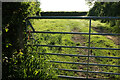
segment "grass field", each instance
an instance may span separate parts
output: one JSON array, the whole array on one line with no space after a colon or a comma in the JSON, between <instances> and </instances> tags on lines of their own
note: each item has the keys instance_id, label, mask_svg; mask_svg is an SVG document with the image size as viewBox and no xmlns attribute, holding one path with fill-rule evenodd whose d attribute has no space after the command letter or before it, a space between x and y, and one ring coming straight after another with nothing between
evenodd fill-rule
<instances>
[{"instance_id":1,"label":"grass field","mask_svg":"<svg viewBox=\"0 0 120 80\"><path fill-rule=\"evenodd\" d=\"M56 19L58 20L52 19L43 19L41 20L34 20L34 24L33 25L36 31L40 31L57 32L89 32L89 20L68 20ZM31 38L32 36L35 40L36 38L36 42L32 40L27 43L29 44L34 44L49 45L68 46L88 46L88 35L69 34L52 34L34 33L36 34L32 34ZM112 48L118 48L120 45L117 43L119 42L116 36L108 36L96 35L92 35L91 38L91 45L89 46L93 47ZM88 53L88 49L70 48L52 47L37 47L33 52L38 53L36 52L47 53L57 53L62 54L60 53L69 54L74 54L87 55ZM47 60L61 61L74 62L78 62L87 63L87 58L83 57L74 57L66 56L48 55L44 55L44 58ZM91 49L90 52L91 52L90 55L101 56L109 56L120 57L120 54L119 56L120 51L114 50L103 50ZM107 33L108 28L109 30L109 25L105 24L106 23L101 23L98 21L93 21L92 19L92 28L91 32L94 33L102 32ZM83 70L87 70L87 66L83 65L73 64L71 64L53 63L53 67L55 68L72 69ZM119 60L117 59L99 58L90 58L90 63L102 64L119 65ZM97 66L89 66L89 70L92 71L97 71L102 72L100 71L106 72L110 72L119 73L120 71L117 67ZM81 77L85 77L86 75L86 73L75 72L61 71L57 71L56 74L59 75L77 76ZM120 80L120 77L117 75L111 75L95 74L89 73L89 77L92 78L113 78L116 80L119 78Z\"/></svg>"}]
</instances>

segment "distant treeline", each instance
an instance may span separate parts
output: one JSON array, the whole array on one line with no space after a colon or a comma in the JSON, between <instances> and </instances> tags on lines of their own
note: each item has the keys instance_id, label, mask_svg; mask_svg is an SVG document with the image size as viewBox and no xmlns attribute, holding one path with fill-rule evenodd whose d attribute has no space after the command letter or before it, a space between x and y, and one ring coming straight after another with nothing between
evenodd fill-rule
<instances>
[{"instance_id":1,"label":"distant treeline","mask_svg":"<svg viewBox=\"0 0 120 80\"><path fill-rule=\"evenodd\" d=\"M87 15L88 12L41 12L41 16L83 16Z\"/></svg>"}]
</instances>

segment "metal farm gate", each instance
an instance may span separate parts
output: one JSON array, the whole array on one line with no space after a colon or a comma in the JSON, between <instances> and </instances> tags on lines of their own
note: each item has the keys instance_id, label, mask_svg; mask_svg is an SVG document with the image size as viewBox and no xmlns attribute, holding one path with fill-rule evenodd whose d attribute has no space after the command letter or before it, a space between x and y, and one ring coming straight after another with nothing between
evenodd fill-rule
<instances>
[{"instance_id":1,"label":"metal farm gate","mask_svg":"<svg viewBox=\"0 0 120 80\"><path fill-rule=\"evenodd\" d=\"M97 47L93 47L89 46L91 45L91 35L105 35L116 36L120 37L120 34L108 33L91 33L91 21L92 19L95 20L93 19L98 20L96 19L102 20L100 19L105 20L120 20L120 17L98 17L92 16L88 17L76 16L43 16L39 17L28 17L26 20L26 29L28 25L31 27L33 31L30 31L30 33L34 34L35 33L53 34L73 34L86 35L90 36L88 38L88 46L62 46L58 45L60 46L56 45L40 45L42 44L32 45L35 46L40 47L38 46L45 47L54 47L69 48L73 48L88 49L88 53L87 55L69 54L64 54L60 53L62 54L52 53L42 53L44 54L51 55L66 56L86 57L87 59L87 63L74 62L70 62L56 61L51 61L49 62L56 63L72 64L86 65L87 66L87 70L82 70L66 69L57 69L60 70L66 71L81 72L85 72L87 74L85 78L72 76L58 75L58 77L63 78L70 78L74 79L87 80L85 79L90 80L95 80L93 79L92 79L88 77L88 73L96 73L105 74L116 75L120 76L120 72L119 74L120 71L117 72L119 73L107 72L103 72L93 71L89 71L89 67L90 65L95 66L103 66L118 67L120 70L120 60L118 65L100 64L90 63L89 62L89 58L101 58L106 59L104 58L113 59L119 60L120 58L120 57L116 57L104 56L100 55L102 56L98 56L90 55L91 51L90 52L91 48L93 51L94 49L99 50L115 50L120 51L120 48L105 48ZM39 31L35 31L34 27L32 25L29 20L31 20L32 19L85 19L89 20L89 33L77 32L47 32ZM27 33L29 34L29 31L26 30ZM29 44L28 46L30 46Z\"/></svg>"}]
</instances>

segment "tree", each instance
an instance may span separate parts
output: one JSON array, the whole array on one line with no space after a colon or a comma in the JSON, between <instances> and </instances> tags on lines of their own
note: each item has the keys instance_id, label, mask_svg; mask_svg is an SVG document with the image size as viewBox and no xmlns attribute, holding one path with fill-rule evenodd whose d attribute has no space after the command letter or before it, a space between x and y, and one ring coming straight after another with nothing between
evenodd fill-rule
<instances>
[{"instance_id":1,"label":"tree","mask_svg":"<svg viewBox=\"0 0 120 80\"><path fill-rule=\"evenodd\" d=\"M38 2L3 2L2 5L2 32L3 32L2 37L2 51L3 63L2 62L3 69L3 78L14 77L22 75L20 74L16 75L17 73L16 74L13 68L13 64L14 65L12 62L13 56L13 54L17 54L21 52L24 48L24 39L25 31L24 33L25 27L25 19L30 16L36 15L37 12L40 11L40 7L39 9L40 3Z\"/></svg>"}]
</instances>

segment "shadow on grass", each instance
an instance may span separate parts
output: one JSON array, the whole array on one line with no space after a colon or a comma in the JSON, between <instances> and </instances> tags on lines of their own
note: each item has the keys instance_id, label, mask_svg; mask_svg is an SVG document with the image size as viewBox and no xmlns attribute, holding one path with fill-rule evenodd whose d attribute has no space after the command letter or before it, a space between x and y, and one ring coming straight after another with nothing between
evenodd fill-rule
<instances>
[{"instance_id":1,"label":"shadow on grass","mask_svg":"<svg viewBox=\"0 0 120 80\"><path fill-rule=\"evenodd\" d=\"M99 25L95 27L92 27L93 30L99 33L110 33L111 31L111 29L107 27Z\"/></svg>"}]
</instances>

